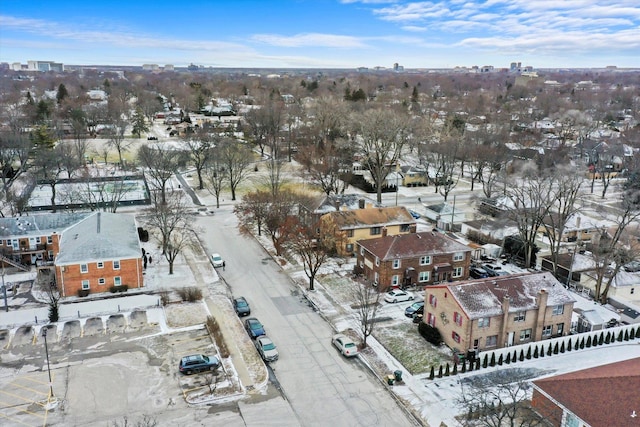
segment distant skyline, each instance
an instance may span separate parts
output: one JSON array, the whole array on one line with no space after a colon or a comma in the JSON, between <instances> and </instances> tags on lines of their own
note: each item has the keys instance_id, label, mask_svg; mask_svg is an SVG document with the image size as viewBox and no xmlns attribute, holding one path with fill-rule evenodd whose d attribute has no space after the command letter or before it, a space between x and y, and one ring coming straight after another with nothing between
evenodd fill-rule
<instances>
[{"instance_id":1,"label":"distant skyline","mask_svg":"<svg viewBox=\"0 0 640 427\"><path fill-rule=\"evenodd\" d=\"M406 68L446 68L490 65L505 69L513 61L539 68L587 68L613 65L623 68L640 68L640 2L636 0L607 1L585 0L456 0L436 1L376 0L212 0L168 1L164 0L54 1L3 1L0 7L0 62L54 61L70 65L113 65L172 64L180 68L191 63L207 67L262 68L323 68L392 67L395 62Z\"/></svg>"}]
</instances>

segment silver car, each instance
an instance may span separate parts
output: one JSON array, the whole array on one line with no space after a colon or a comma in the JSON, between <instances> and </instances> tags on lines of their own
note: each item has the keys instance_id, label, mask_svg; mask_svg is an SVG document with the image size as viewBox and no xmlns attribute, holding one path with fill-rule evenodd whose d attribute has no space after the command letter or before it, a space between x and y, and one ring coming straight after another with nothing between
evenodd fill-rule
<instances>
[{"instance_id":1,"label":"silver car","mask_svg":"<svg viewBox=\"0 0 640 427\"><path fill-rule=\"evenodd\" d=\"M255 344L258 351L264 361L268 362L272 362L278 360L279 356L276 346L271 339L264 335L257 338Z\"/></svg>"}]
</instances>

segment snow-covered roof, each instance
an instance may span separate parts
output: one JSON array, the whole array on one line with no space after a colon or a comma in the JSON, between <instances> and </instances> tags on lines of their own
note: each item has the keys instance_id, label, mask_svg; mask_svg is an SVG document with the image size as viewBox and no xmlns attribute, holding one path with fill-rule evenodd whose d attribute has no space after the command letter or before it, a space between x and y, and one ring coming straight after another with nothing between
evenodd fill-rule
<instances>
[{"instance_id":1,"label":"snow-covered roof","mask_svg":"<svg viewBox=\"0 0 640 427\"><path fill-rule=\"evenodd\" d=\"M540 273L525 273L517 275L502 276L457 283L447 285L452 295L471 319L497 316L502 314L503 302L505 297L509 297L509 312L518 312L536 309L538 305L537 297L543 290L548 293L547 306L555 306L575 302L575 298L548 272Z\"/></svg>"},{"instance_id":2,"label":"snow-covered roof","mask_svg":"<svg viewBox=\"0 0 640 427\"><path fill-rule=\"evenodd\" d=\"M61 213L50 213L16 217L10 217L0 218L0 238L7 239L18 238L28 236L46 236L56 233L61 234L64 230L73 225L86 218L91 213L69 213L63 212Z\"/></svg>"},{"instance_id":3,"label":"snow-covered roof","mask_svg":"<svg viewBox=\"0 0 640 427\"><path fill-rule=\"evenodd\" d=\"M60 240L60 249L55 261L55 265L65 265L96 261L128 259L141 257L141 250L135 218L133 215L119 213L97 212L92 214L82 221L66 230Z\"/></svg>"}]
</instances>

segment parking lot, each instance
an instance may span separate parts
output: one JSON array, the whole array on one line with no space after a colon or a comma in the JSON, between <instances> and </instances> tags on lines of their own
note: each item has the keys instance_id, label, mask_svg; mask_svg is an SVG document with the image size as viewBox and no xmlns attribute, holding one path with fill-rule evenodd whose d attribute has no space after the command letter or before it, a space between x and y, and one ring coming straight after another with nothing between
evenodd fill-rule
<instances>
[{"instance_id":1,"label":"parking lot","mask_svg":"<svg viewBox=\"0 0 640 427\"><path fill-rule=\"evenodd\" d=\"M178 373L178 363L181 357L190 354L216 355L216 348L206 329L195 325L168 332L162 331L159 325L146 322L146 312L140 311L115 315L68 322L48 328L47 337L52 382L53 400L59 404L47 405L49 385L44 342L39 325L20 328L10 338L5 332L0 353L0 425L7 425L110 425L127 415L129 422L141 419L145 415L161 417L162 411L171 411L174 421L184 411L185 426L199 417L193 413L207 409L190 407L189 403L201 403L223 395L233 395L238 389L237 374L227 361L214 373L205 373L188 376Z\"/></svg>"}]
</instances>

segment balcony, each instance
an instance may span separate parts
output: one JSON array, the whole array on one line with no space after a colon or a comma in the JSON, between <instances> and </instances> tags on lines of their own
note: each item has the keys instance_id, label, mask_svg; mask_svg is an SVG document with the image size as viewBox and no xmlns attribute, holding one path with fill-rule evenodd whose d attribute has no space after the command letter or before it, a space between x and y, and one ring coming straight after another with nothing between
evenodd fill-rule
<instances>
[{"instance_id":1,"label":"balcony","mask_svg":"<svg viewBox=\"0 0 640 427\"><path fill-rule=\"evenodd\" d=\"M19 256L23 255L43 253L47 251L46 244L36 244L34 247L23 245L19 249L9 248L1 248L0 252L3 256L8 257L15 255Z\"/></svg>"}]
</instances>

